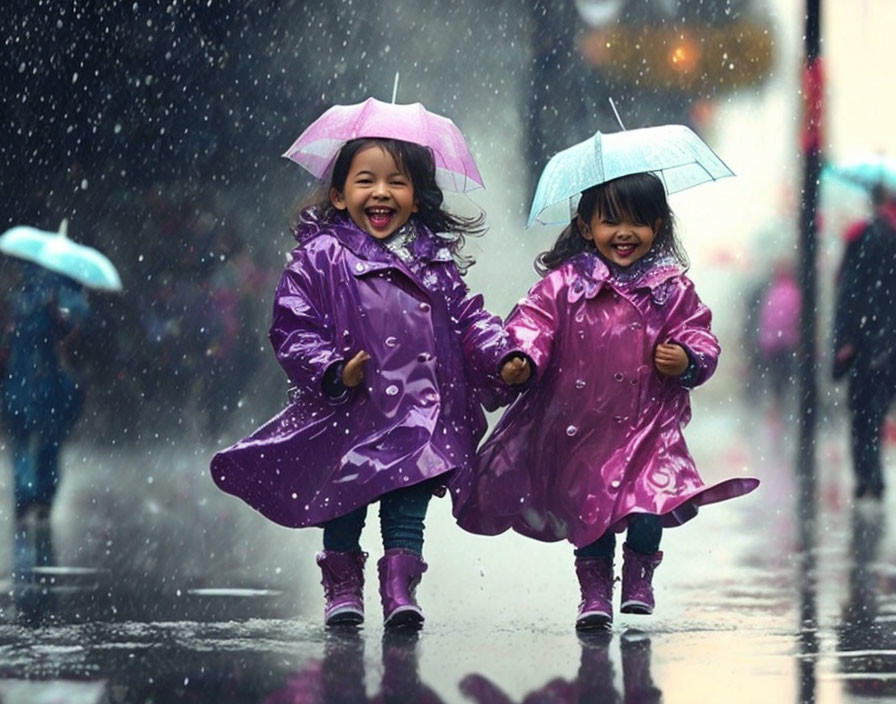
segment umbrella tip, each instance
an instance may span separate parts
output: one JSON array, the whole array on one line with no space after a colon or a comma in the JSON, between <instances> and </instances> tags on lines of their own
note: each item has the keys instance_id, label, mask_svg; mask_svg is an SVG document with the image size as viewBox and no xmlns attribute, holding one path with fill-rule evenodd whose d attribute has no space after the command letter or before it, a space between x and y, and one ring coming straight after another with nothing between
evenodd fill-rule
<instances>
[{"instance_id":1,"label":"umbrella tip","mask_svg":"<svg viewBox=\"0 0 896 704\"><path fill-rule=\"evenodd\" d=\"M619 125L621 130L625 131L626 129L623 124L617 109L615 103L611 97L608 99L614 114Z\"/></svg>"},{"instance_id":2,"label":"umbrella tip","mask_svg":"<svg viewBox=\"0 0 896 704\"><path fill-rule=\"evenodd\" d=\"M399 81L399 73L400 72L396 71L393 85L393 89L391 103L395 104L396 100Z\"/></svg>"},{"instance_id":3,"label":"umbrella tip","mask_svg":"<svg viewBox=\"0 0 896 704\"><path fill-rule=\"evenodd\" d=\"M58 233L60 236L67 237L68 231L68 219L64 218L60 224Z\"/></svg>"}]
</instances>

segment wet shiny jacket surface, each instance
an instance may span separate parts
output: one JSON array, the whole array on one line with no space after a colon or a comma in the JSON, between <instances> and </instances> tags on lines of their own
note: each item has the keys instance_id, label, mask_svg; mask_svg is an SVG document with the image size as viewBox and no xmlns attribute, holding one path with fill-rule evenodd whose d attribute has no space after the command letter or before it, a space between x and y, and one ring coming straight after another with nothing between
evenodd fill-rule
<instances>
[{"instance_id":1,"label":"wet shiny jacket surface","mask_svg":"<svg viewBox=\"0 0 896 704\"><path fill-rule=\"evenodd\" d=\"M512 311L505 325L513 342L534 361L538 378L508 409L480 451L477 471L458 473L451 482L458 524L475 533L494 534L510 529L545 542L565 539L580 547L596 541L607 529L622 530L633 513L662 514L664 526L678 525L695 514L697 505L723 500L751 491L759 480L738 477L709 487L700 478L681 431L690 419L689 391L679 378L663 376L654 368L653 355L657 343L676 342L686 349L694 365L691 387L704 383L715 371L720 349L710 328L711 314L673 259L663 259L627 278L613 277L605 263L592 253L579 254L537 283Z\"/></svg>"},{"instance_id":2,"label":"wet shiny jacket surface","mask_svg":"<svg viewBox=\"0 0 896 704\"><path fill-rule=\"evenodd\" d=\"M212 476L220 488L241 498L270 519L286 526L318 525L367 504L390 491L442 475L457 467L470 467L487 424L480 403L494 409L508 391L499 377L499 363L507 350L507 337L498 318L485 311L481 295L470 296L445 240L418 225L416 239L408 246L413 258L406 263L345 217L326 224L307 214L295 233L299 242L277 288L270 338L278 360L297 391L290 405L251 435L213 457ZM326 397L321 383L329 366L346 360L362 349L370 354L363 383L336 400Z\"/></svg>"}]
</instances>

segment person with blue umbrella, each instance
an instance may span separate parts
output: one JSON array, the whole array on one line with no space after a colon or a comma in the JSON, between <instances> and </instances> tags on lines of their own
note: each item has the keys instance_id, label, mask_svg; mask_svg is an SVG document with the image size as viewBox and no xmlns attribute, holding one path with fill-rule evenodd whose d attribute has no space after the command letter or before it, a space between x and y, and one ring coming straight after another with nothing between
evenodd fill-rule
<instances>
[{"instance_id":1,"label":"person with blue umbrella","mask_svg":"<svg viewBox=\"0 0 896 704\"><path fill-rule=\"evenodd\" d=\"M881 433L883 424L896 392L896 312L893 305L893 293L896 288L896 192L882 176L871 188L871 198L876 212L870 220L852 225L845 234L846 244L838 276L833 335L834 353L833 376L835 380L848 379L848 404L851 422L850 441L855 478L854 497L880 500L885 488L881 459Z\"/></svg>"},{"instance_id":2,"label":"person with blue umbrella","mask_svg":"<svg viewBox=\"0 0 896 704\"><path fill-rule=\"evenodd\" d=\"M12 452L16 521L21 522L31 517L43 520L48 519L59 481L59 457L61 448L82 413L85 399L85 389L69 351L76 337L88 321L90 310L85 287L119 291L121 284L117 273L109 261L96 250L67 240L64 221L58 233L48 233L28 227L15 227L0 236L0 251L17 264L17 285L12 286L8 308L10 319L5 337L8 341L7 363L0 384L0 415L9 437Z\"/></svg>"}]
</instances>

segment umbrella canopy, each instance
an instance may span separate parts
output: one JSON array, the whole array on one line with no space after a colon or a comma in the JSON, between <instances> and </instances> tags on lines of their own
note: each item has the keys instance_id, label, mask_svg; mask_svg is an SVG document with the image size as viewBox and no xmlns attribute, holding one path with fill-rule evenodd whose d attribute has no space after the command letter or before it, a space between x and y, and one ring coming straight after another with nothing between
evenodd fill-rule
<instances>
[{"instance_id":1,"label":"umbrella canopy","mask_svg":"<svg viewBox=\"0 0 896 704\"><path fill-rule=\"evenodd\" d=\"M879 185L896 192L896 158L891 157L880 154L873 154L860 157L838 164L827 165L826 172L838 178L867 190Z\"/></svg>"},{"instance_id":2,"label":"umbrella canopy","mask_svg":"<svg viewBox=\"0 0 896 704\"><path fill-rule=\"evenodd\" d=\"M431 148L435 158L437 183L442 189L463 193L482 187L482 178L461 132L450 119L428 111L421 103L405 104L387 103L371 98L361 103L350 105L336 105L327 110L303 132L283 156L297 163L319 179L324 179L328 174L338 152L347 141L364 137L393 139L416 143Z\"/></svg>"},{"instance_id":3,"label":"umbrella canopy","mask_svg":"<svg viewBox=\"0 0 896 704\"><path fill-rule=\"evenodd\" d=\"M122 284L117 270L107 257L93 248L73 242L66 235L67 223L64 219L58 233L49 232L26 226L13 227L0 236L0 251L4 254L35 263L47 269L69 277L85 286L96 289L111 291L121 291Z\"/></svg>"},{"instance_id":4,"label":"umbrella canopy","mask_svg":"<svg viewBox=\"0 0 896 704\"><path fill-rule=\"evenodd\" d=\"M530 211L527 227L537 220L545 224L568 222L568 214L556 213L556 217L538 217L549 207L575 197L588 188L630 174L653 171L663 182L667 193L674 193L708 181L734 175L715 153L688 127L681 125L664 125L605 134L597 132L590 138L558 153L551 158L541 174Z\"/></svg>"}]
</instances>

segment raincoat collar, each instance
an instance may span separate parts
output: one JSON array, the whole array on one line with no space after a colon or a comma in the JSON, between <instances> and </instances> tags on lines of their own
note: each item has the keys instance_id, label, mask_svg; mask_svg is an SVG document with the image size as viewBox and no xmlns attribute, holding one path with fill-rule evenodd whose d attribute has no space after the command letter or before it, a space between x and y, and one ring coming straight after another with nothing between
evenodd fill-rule
<instances>
[{"instance_id":1,"label":"raincoat collar","mask_svg":"<svg viewBox=\"0 0 896 704\"><path fill-rule=\"evenodd\" d=\"M331 234L358 256L366 260L390 264L400 260L397 255L389 251L383 243L361 229L346 215L338 214L330 219L322 219L317 208L310 208L303 211L293 233L299 244L304 244L320 234ZM429 229L415 218L410 218L409 223L416 231L416 236L408 242L407 247L416 262L445 261L452 260L449 237L434 235Z\"/></svg>"},{"instance_id":2,"label":"raincoat collar","mask_svg":"<svg viewBox=\"0 0 896 704\"><path fill-rule=\"evenodd\" d=\"M572 302L583 296L593 298L605 284L621 291L632 291L638 289L647 289L652 292L670 279L682 274L684 270L675 258L667 252L650 252L629 267L623 268L608 262L595 251L582 253L573 260L576 270L580 275L579 279L570 290L569 298Z\"/></svg>"}]
</instances>

